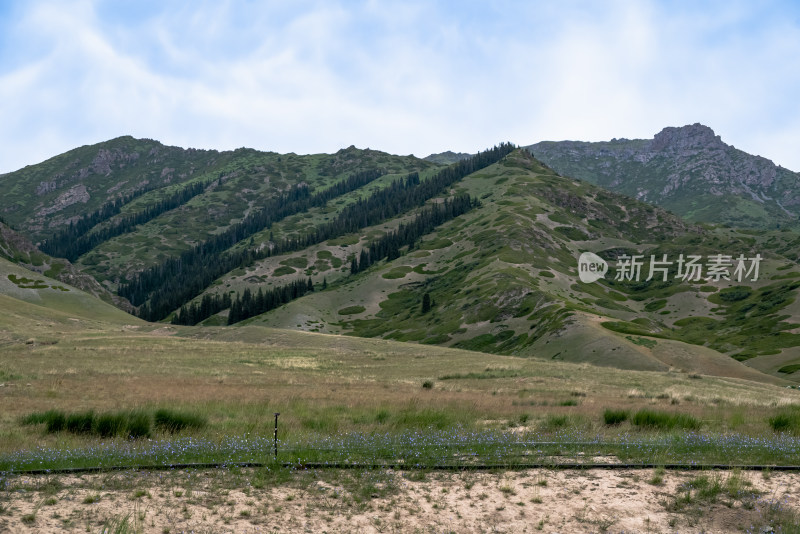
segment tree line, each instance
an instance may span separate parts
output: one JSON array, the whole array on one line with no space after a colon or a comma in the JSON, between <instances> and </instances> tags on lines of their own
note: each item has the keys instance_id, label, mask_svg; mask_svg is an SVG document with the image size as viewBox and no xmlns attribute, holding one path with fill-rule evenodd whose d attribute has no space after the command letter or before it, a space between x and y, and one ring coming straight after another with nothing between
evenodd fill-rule
<instances>
[{"instance_id":1,"label":"tree line","mask_svg":"<svg viewBox=\"0 0 800 534\"><path fill-rule=\"evenodd\" d=\"M479 205L479 201L463 194L425 208L410 223L402 223L397 230L386 234L361 250L359 257L352 259L350 269L352 274L366 270L373 264L385 259L391 261L401 256L401 248L407 246L410 250L416 241L443 223L461 215Z\"/></svg>"},{"instance_id":2,"label":"tree line","mask_svg":"<svg viewBox=\"0 0 800 534\"><path fill-rule=\"evenodd\" d=\"M168 197L148 206L142 211L122 218L110 226L91 232L98 225L121 213L121 208L135 199L157 188L157 186L146 186L124 196L106 203L93 213L84 216L58 232L42 244L41 249L51 256L65 258L73 262L105 241L132 231L139 225L148 222L165 213L178 208L205 191L216 179L203 182L196 182L185 186ZM276 216L283 219L286 215L280 212L280 206L288 208L288 202L294 202L292 214L323 205L331 199L358 188L383 175L383 171L372 170L355 174L316 195L310 196L307 186L298 186L294 191L275 200L272 205L252 214L216 239L232 244L267 227Z\"/></svg>"},{"instance_id":3,"label":"tree line","mask_svg":"<svg viewBox=\"0 0 800 534\"><path fill-rule=\"evenodd\" d=\"M61 229L41 244L39 249L51 256L66 258L70 255L70 246L97 225L120 213L122 207L139 197L158 188L157 184L148 184L142 187L122 196L106 202L94 212L84 215L75 221L71 221L68 227Z\"/></svg>"},{"instance_id":4,"label":"tree line","mask_svg":"<svg viewBox=\"0 0 800 534\"><path fill-rule=\"evenodd\" d=\"M194 325L226 309L230 309L228 320L229 325L274 309L315 289L310 278L306 282L298 281L264 292L261 288L255 296L249 288L233 300L228 292L221 295L204 295L202 299L182 306L172 319L172 324ZM376 240L361 251L360 259L352 259L351 274L356 274L383 259L390 261L400 256L400 249L405 246L411 247L417 240L438 226L478 206L479 202L466 195L461 195L426 208L410 222L401 224L397 231L390 232Z\"/></svg>"},{"instance_id":5,"label":"tree line","mask_svg":"<svg viewBox=\"0 0 800 534\"><path fill-rule=\"evenodd\" d=\"M229 309L228 324L230 325L261 314L276 308L308 293L314 291L313 281L309 278L305 280L296 280L288 284L271 289L265 290L261 287L255 294L249 287L241 294L237 293L235 299L228 293L217 295L204 295L203 298L190 304L184 304L173 317L171 324L194 325L223 310Z\"/></svg>"},{"instance_id":6,"label":"tree line","mask_svg":"<svg viewBox=\"0 0 800 534\"><path fill-rule=\"evenodd\" d=\"M289 250L294 250L303 245L296 240L284 240L269 247L262 253L249 249L232 251L228 250L235 244L285 218L312 208L324 206L329 200L366 185L385 174L382 170L373 169L356 173L313 196L306 185L299 185L269 201L263 206L223 232L204 241L176 258L170 258L137 274L131 282L120 286L118 294L127 298L136 306L140 306L137 315L147 320L154 321L162 319L186 302L198 295L217 278L225 273L271 254Z\"/></svg>"},{"instance_id":7,"label":"tree line","mask_svg":"<svg viewBox=\"0 0 800 534\"><path fill-rule=\"evenodd\" d=\"M68 230L56 246L63 249L63 257L73 262L105 241L134 230L138 225L146 223L165 213L183 205L196 196L204 192L212 181L207 182L197 182L190 184L169 196L153 204L148 205L143 211L122 217L110 225L85 234L70 242L65 241L70 238Z\"/></svg>"},{"instance_id":8,"label":"tree line","mask_svg":"<svg viewBox=\"0 0 800 534\"><path fill-rule=\"evenodd\" d=\"M244 320L267 312L315 290L310 277L307 281L297 280L289 284L265 291L261 287L254 296L250 289L245 289L240 298L237 293L237 297L231 304L228 320L228 326Z\"/></svg>"},{"instance_id":9,"label":"tree line","mask_svg":"<svg viewBox=\"0 0 800 534\"><path fill-rule=\"evenodd\" d=\"M390 185L343 209L333 221L319 225L312 231L298 237L284 239L260 250L226 250L249 235L245 232L217 236L194 247L177 258L171 258L136 275L131 282L120 286L119 293L139 307L138 316L151 321L162 319L198 295L220 276L238 267L245 267L260 259L297 250L374 225L420 206L463 177L498 161L514 149L514 145L505 143L443 169L422 183L417 173L411 173L403 179L396 179ZM275 209L275 213L292 211L306 204L297 199ZM360 179L346 180L344 189L357 185ZM270 217L266 209L258 213L276 223L278 216Z\"/></svg>"},{"instance_id":10,"label":"tree line","mask_svg":"<svg viewBox=\"0 0 800 534\"><path fill-rule=\"evenodd\" d=\"M365 186L384 175L387 171L376 169L372 169L352 174L345 179L323 190L312 195L308 186L304 184L298 185L289 191L269 200L262 206L247 216L243 220L200 244L197 251L200 257L210 254L214 257L220 252L257 233L290 216L308 211L310 209L324 206L332 199ZM197 261L187 256L184 261Z\"/></svg>"}]
</instances>

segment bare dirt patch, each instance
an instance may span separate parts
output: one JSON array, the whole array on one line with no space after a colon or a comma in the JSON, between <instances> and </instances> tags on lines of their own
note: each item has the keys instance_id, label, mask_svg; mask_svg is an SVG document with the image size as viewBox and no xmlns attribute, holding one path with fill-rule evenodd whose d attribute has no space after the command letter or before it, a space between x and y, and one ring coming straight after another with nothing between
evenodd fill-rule
<instances>
[{"instance_id":1,"label":"bare dirt patch","mask_svg":"<svg viewBox=\"0 0 800 534\"><path fill-rule=\"evenodd\" d=\"M647 470L532 470L501 472L430 472L306 470L298 471L254 469L201 471L129 472L75 476L31 476L0 479L0 532L31 533L75 532L216 533L293 532L540 532L740 532L755 526L761 532L778 502L796 514L800 476L793 474L666 472ZM699 479L711 480L729 489L712 498L691 492ZM729 491L735 481L736 493Z\"/></svg>"}]
</instances>

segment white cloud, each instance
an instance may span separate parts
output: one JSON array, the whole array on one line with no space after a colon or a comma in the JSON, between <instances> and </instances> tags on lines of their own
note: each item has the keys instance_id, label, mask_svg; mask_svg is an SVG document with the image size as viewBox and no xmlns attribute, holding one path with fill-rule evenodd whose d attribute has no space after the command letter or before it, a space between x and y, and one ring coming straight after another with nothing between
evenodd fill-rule
<instances>
[{"instance_id":1,"label":"white cloud","mask_svg":"<svg viewBox=\"0 0 800 534\"><path fill-rule=\"evenodd\" d=\"M285 152L330 152L350 144L419 155L445 150L476 151L505 139L524 144L546 139L608 139L612 137L650 137L663 127L703 121L740 148L764 155L790 168L800 170L800 153L793 145L800 132L800 115L792 100L800 88L800 36L796 25L772 13L761 14L759 25L746 25L754 15L748 4L719 4L705 11L654 2L621 2L608 4L504 2L497 7L466 3L455 6L402 2L265 4L232 2L182 5L166 4L144 18L108 17L115 3L97 5L87 0L71 3L32 2L13 32L16 57L26 59L0 67L0 173L34 163L76 146L128 134L184 146L225 149L243 146Z\"/></svg>"},{"instance_id":2,"label":"white cloud","mask_svg":"<svg viewBox=\"0 0 800 534\"><path fill-rule=\"evenodd\" d=\"M786 91L796 92L800 87L800 44L797 27L776 28L767 24L739 32L730 29L747 23L751 14L734 5L729 11L672 12L666 6L621 3L598 19L589 20L571 16L562 34L550 43L549 53L542 56L544 73L557 89L545 92L539 121L542 133L536 139L574 139L599 140L614 137L650 137L663 127L702 122L714 128L726 141L746 150L767 154L783 165L800 170L800 151L785 149L800 132L800 114ZM754 129L775 129L770 143L758 143L752 134ZM781 123L788 120L794 125L783 129Z\"/></svg>"}]
</instances>

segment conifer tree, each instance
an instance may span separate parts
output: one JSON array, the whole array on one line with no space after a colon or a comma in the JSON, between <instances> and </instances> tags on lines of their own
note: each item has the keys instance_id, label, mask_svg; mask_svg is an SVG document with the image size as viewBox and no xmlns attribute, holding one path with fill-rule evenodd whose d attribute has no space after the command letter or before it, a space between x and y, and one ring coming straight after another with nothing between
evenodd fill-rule
<instances>
[{"instance_id":1,"label":"conifer tree","mask_svg":"<svg viewBox=\"0 0 800 534\"><path fill-rule=\"evenodd\" d=\"M424 314L429 312L431 309L431 299L430 295L427 291L423 296L422 303L421 312Z\"/></svg>"}]
</instances>

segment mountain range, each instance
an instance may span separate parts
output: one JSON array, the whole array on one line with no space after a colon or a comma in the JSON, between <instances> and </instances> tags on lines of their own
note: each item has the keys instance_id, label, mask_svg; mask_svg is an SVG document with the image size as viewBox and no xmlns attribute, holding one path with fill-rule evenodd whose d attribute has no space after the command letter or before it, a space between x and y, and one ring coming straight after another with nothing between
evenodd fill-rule
<instances>
[{"instance_id":1,"label":"mountain range","mask_svg":"<svg viewBox=\"0 0 800 534\"><path fill-rule=\"evenodd\" d=\"M321 333L376 337L527 357L583 362L629 369L694 372L773 381L800 380L800 306L795 299L800 285L800 240L790 215L798 206L796 174L724 145L707 127L667 128L651 140L598 143L542 143L521 149L505 143L475 155L446 153L422 159L348 147L333 154L295 155L242 149L224 152L169 147L152 140L124 137L72 151L1 177L2 256L15 263L81 287L144 318L198 328L255 324ZM677 258L700 256L706 269L717 254L762 260L755 280L735 280L732 265L727 278L680 279ZM617 277L626 258L642 256L645 274L655 259L671 259L662 279ZM582 283L578 276L578 256L589 251L610 265L608 274L595 283ZM6 286L36 288L36 278L3 271Z\"/></svg>"}]
</instances>

